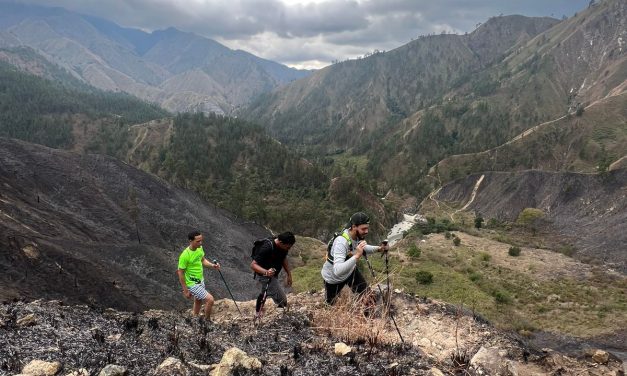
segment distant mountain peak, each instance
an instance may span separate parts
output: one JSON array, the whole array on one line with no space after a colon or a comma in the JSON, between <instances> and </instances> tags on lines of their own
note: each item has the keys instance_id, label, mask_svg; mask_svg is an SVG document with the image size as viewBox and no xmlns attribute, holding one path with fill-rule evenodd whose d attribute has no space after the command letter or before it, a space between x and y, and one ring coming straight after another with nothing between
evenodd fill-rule
<instances>
[{"instance_id":1,"label":"distant mountain peak","mask_svg":"<svg viewBox=\"0 0 627 376\"><path fill-rule=\"evenodd\" d=\"M308 75L310 71L300 71L250 54L232 50L212 39L171 27L149 33L137 29L121 27L113 22L97 17L78 14L64 9L11 3L0 3L0 46L27 46L56 64L71 71L72 75L81 77L85 82L102 89L123 91L150 102L155 102L174 112L185 111L191 108L209 108L221 113L229 113L236 107L246 104L254 97L291 81ZM216 91L228 95L215 97L196 91L191 87L185 89L186 81L172 84L182 73L201 69L219 86ZM167 87L176 87L178 91L170 92ZM167 81L169 85L161 85Z\"/></svg>"}]
</instances>

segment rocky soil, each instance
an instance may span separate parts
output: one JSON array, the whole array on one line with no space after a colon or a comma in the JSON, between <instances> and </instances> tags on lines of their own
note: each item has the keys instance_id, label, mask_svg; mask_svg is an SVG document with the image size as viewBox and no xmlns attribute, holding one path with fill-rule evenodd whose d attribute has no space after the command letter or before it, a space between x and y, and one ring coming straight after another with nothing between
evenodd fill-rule
<instances>
[{"instance_id":1,"label":"rocky soil","mask_svg":"<svg viewBox=\"0 0 627 376\"><path fill-rule=\"evenodd\" d=\"M405 342L401 344L398 335L388 319L382 318L367 318L342 311L344 307L328 308L322 305L322 293L290 295L290 312L275 309L271 301L266 304L266 314L261 323L255 326L251 319L254 307L254 301L238 303L244 317L239 315L232 301L221 300L216 303L213 322L206 322L190 316L188 311L164 311L152 310L139 313L66 305L59 301L5 302L0 307L0 375L26 374L56 375L369 375L622 375L622 363L610 353L594 350L567 355L548 349L535 349L514 335L501 332L480 318L450 305L395 292L392 299L395 317ZM336 319L344 319L348 325L338 326Z\"/></svg>"}]
</instances>

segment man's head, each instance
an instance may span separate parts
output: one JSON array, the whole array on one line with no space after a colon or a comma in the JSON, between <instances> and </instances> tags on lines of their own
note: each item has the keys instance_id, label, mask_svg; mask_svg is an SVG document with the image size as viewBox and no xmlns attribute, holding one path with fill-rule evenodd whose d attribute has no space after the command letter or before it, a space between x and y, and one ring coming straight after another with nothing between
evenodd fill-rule
<instances>
[{"instance_id":1,"label":"man's head","mask_svg":"<svg viewBox=\"0 0 627 376\"><path fill-rule=\"evenodd\" d=\"M194 250L202 245L203 238L200 232L198 231L193 231L188 234L189 246L190 249Z\"/></svg>"},{"instance_id":2,"label":"man's head","mask_svg":"<svg viewBox=\"0 0 627 376\"><path fill-rule=\"evenodd\" d=\"M291 232L287 231L282 233L277 236L275 243L279 248L285 251L289 250L292 247L296 240L294 234Z\"/></svg>"},{"instance_id":3,"label":"man's head","mask_svg":"<svg viewBox=\"0 0 627 376\"><path fill-rule=\"evenodd\" d=\"M359 240L363 240L368 233L369 229L369 225L370 219L365 213L361 212L357 212L350 217L349 226L350 224L349 230L353 232Z\"/></svg>"}]
</instances>

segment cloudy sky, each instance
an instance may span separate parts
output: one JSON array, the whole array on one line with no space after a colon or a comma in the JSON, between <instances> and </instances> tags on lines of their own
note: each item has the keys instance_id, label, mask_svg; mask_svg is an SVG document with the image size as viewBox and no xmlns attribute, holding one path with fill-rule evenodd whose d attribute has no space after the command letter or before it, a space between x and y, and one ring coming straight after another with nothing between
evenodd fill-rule
<instances>
[{"instance_id":1,"label":"cloudy sky","mask_svg":"<svg viewBox=\"0 0 627 376\"><path fill-rule=\"evenodd\" d=\"M231 48L245 50L259 56L299 68L318 68L328 65L331 61L357 57L373 50L390 50L408 42L419 35L446 32L462 33L472 31L479 22L483 22L492 16L515 14L530 16L570 16L588 5L589 0L24 0L19 2L62 7L85 14L100 16L126 27L141 28L147 32L172 26L184 31L190 31L216 40Z\"/></svg>"}]
</instances>

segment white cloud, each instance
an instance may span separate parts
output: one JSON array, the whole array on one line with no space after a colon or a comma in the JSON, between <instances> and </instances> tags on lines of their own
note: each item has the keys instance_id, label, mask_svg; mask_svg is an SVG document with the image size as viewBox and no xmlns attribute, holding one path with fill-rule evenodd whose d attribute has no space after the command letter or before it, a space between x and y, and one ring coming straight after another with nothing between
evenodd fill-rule
<instances>
[{"instance_id":1,"label":"white cloud","mask_svg":"<svg viewBox=\"0 0 627 376\"><path fill-rule=\"evenodd\" d=\"M552 16L559 18L564 14L569 15L585 7L590 0L473 0L281 0L26 0L21 2L52 6L60 6L75 11L108 19L123 26L152 30L174 27L220 41L231 48L243 49L259 56L293 66L315 68L326 65L331 61L355 57L374 50L389 50L406 43L417 36L431 33L472 31L477 23L500 14L521 14L531 16Z\"/></svg>"}]
</instances>

